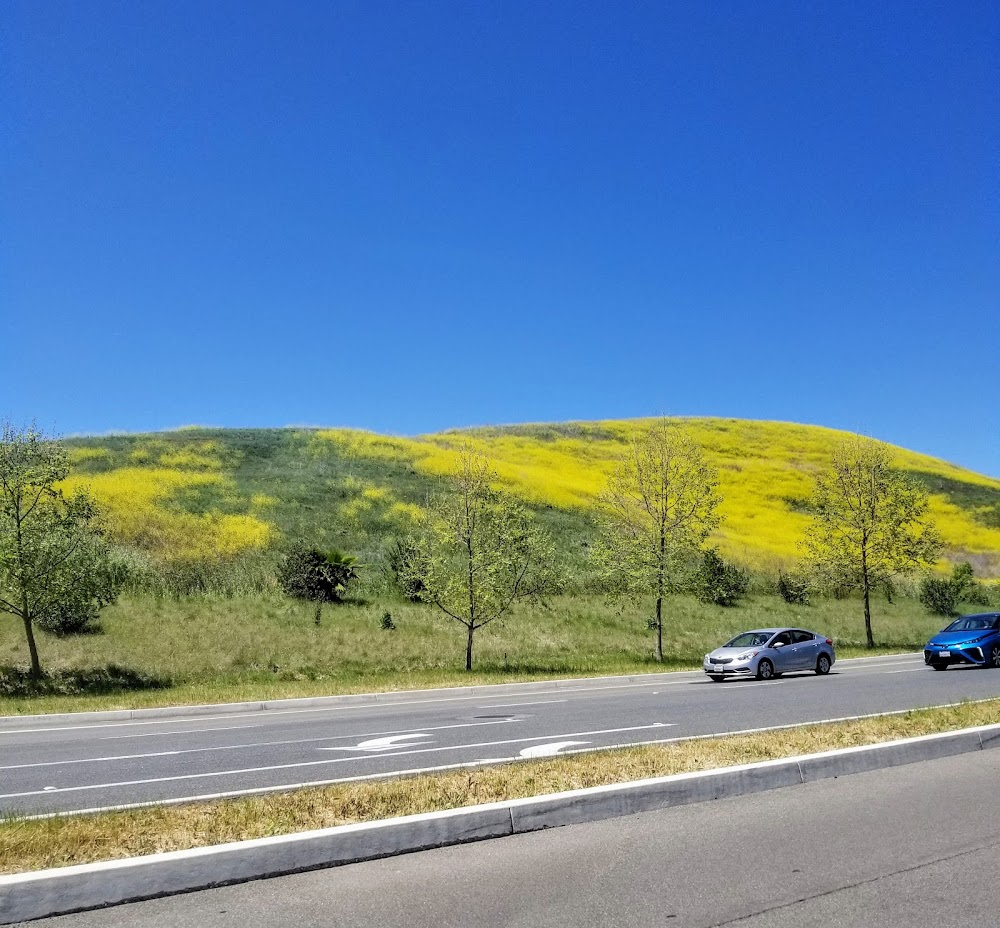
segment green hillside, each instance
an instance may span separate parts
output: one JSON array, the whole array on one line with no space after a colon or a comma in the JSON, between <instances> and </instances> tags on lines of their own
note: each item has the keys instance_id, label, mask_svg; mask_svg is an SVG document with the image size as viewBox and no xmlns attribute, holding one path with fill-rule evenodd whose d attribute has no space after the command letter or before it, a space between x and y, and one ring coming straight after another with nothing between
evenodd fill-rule
<instances>
[{"instance_id":1,"label":"green hillside","mask_svg":"<svg viewBox=\"0 0 1000 928\"><path fill-rule=\"evenodd\" d=\"M147 552L153 561L164 563L256 555L288 539L303 539L351 550L371 566L381 561L386 542L413 529L429 494L452 465L460 445L469 442L490 454L505 485L529 504L555 535L566 560L581 563L591 531L588 509L630 436L648 424L642 419L469 429L404 439L353 430L301 429L259 430L186 429L164 433L72 439L69 443L75 468L69 486L88 485L104 506L112 537ZM825 466L843 433L819 427L771 422L705 418L673 420L705 447L720 472L724 520L714 540L725 554L760 574L796 563L814 472ZM895 449L896 465L920 478L932 493L932 514L945 541L948 560L971 560L979 577L1000 577L1000 481L902 448Z\"/></svg>"},{"instance_id":2,"label":"green hillside","mask_svg":"<svg viewBox=\"0 0 1000 928\"><path fill-rule=\"evenodd\" d=\"M103 504L108 534L133 553L133 582L117 604L103 610L97 633L41 639L42 661L51 676L36 684L25 676L26 645L19 622L0 622L0 713L204 702L612 673L697 666L704 651L746 628L788 623L819 629L835 639L840 657L867 652L859 601L815 596L808 605L786 603L775 591L776 570L796 564L814 472L825 466L843 433L809 426L719 419L677 419L675 424L699 440L719 468L725 519L713 542L756 575L750 594L735 609L704 603L689 595L671 596L665 618L665 664L655 663L650 651L650 602L613 605L591 587L587 553L593 530L589 507L631 435L649 424L638 420L484 428L403 439L350 430L180 430L166 433L71 439L71 487L88 485ZM381 569L392 541L412 531L464 442L488 451L505 486L525 500L553 535L570 581L565 592L541 605L521 605L477 635L474 673L464 672L464 630L432 606L407 602ZM970 560L978 578L1000 577L1000 481L898 448L896 464L921 478L933 495L933 513L952 560ZM288 599L275 588L274 570L282 545L292 540L339 548L360 556L362 579L340 607L328 609L318 626L310 604ZM881 650L917 650L943 621L920 604L909 584L890 599L882 589L873 605L875 634Z\"/></svg>"}]
</instances>

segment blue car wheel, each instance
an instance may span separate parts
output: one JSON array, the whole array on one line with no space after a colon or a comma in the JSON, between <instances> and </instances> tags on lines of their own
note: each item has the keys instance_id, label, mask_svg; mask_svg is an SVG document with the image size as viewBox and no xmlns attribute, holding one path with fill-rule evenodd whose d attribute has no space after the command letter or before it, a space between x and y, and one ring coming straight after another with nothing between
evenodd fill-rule
<instances>
[{"instance_id":1,"label":"blue car wheel","mask_svg":"<svg viewBox=\"0 0 1000 928\"><path fill-rule=\"evenodd\" d=\"M993 668L1000 668L1000 641L990 646L987 656L986 666Z\"/></svg>"}]
</instances>

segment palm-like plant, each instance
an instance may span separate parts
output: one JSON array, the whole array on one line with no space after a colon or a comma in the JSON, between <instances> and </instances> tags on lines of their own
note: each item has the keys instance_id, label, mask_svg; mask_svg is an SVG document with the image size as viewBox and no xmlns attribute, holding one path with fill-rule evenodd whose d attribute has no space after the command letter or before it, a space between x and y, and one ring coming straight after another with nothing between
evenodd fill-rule
<instances>
[{"instance_id":1,"label":"palm-like plant","mask_svg":"<svg viewBox=\"0 0 1000 928\"><path fill-rule=\"evenodd\" d=\"M314 622L320 625L323 603L342 603L349 583L357 579L359 566L356 557L336 549L325 551L309 546L297 546L288 553L279 566L278 581L284 592L293 597L310 601L315 604Z\"/></svg>"}]
</instances>

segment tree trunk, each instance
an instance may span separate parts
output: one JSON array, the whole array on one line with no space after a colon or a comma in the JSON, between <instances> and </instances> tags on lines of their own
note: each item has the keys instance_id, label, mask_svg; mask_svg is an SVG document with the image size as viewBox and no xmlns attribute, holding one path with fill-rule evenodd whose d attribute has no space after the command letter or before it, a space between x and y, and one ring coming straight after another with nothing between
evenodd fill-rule
<instances>
[{"instance_id":1,"label":"tree trunk","mask_svg":"<svg viewBox=\"0 0 1000 928\"><path fill-rule=\"evenodd\" d=\"M471 671L472 666L473 633L474 635L475 626L470 623L467 627L468 633L467 638L466 661L465 671Z\"/></svg>"},{"instance_id":2,"label":"tree trunk","mask_svg":"<svg viewBox=\"0 0 1000 928\"><path fill-rule=\"evenodd\" d=\"M31 665L30 676L34 679L39 679L43 676L33 632L31 618L24 614L22 617L29 649Z\"/></svg>"},{"instance_id":3,"label":"tree trunk","mask_svg":"<svg viewBox=\"0 0 1000 928\"><path fill-rule=\"evenodd\" d=\"M867 639L867 648L872 649L876 646L873 637L871 623L870 600L870 585L865 552L862 550L862 572L865 622Z\"/></svg>"},{"instance_id":4,"label":"tree trunk","mask_svg":"<svg viewBox=\"0 0 1000 928\"><path fill-rule=\"evenodd\" d=\"M661 663L663 659L662 642L662 594L657 596L656 605L656 644L654 652L654 660Z\"/></svg>"},{"instance_id":5,"label":"tree trunk","mask_svg":"<svg viewBox=\"0 0 1000 928\"><path fill-rule=\"evenodd\" d=\"M653 656L656 662L661 663L663 659L662 640L662 603L664 591L664 577L666 561L666 536L663 521L661 517L659 545L659 558L657 572L656 629L656 644Z\"/></svg>"}]
</instances>

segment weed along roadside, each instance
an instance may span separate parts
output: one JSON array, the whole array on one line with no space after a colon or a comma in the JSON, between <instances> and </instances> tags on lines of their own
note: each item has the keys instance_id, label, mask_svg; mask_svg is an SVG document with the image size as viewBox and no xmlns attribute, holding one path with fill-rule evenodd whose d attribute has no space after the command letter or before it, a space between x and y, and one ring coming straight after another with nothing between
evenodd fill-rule
<instances>
[{"instance_id":1,"label":"weed along roadside","mask_svg":"<svg viewBox=\"0 0 1000 928\"><path fill-rule=\"evenodd\" d=\"M84 815L0 821L0 872L8 874L172 851L464 807L597 786L616 784L815 753L1000 723L1000 699L981 702L730 737L685 740L641 748L619 749L381 781L373 781L174 806L158 806Z\"/></svg>"}]
</instances>

